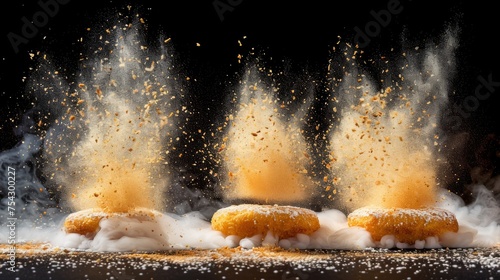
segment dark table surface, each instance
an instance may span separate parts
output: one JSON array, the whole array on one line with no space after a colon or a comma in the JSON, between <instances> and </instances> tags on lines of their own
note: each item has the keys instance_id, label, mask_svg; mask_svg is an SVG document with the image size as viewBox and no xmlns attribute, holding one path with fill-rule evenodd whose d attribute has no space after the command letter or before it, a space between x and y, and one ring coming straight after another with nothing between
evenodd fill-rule
<instances>
[{"instance_id":1,"label":"dark table surface","mask_svg":"<svg viewBox=\"0 0 500 280\"><path fill-rule=\"evenodd\" d=\"M413 249L370 249L353 251L341 250L290 250L257 248L251 249L231 248L212 250L184 250L156 252L142 252L103 253L62 250L30 253L22 252L17 255L15 272L7 271L8 263L2 255L0 279L182 279L395 279L498 279L500 272L500 247L492 248L450 248L417 250Z\"/></svg>"}]
</instances>

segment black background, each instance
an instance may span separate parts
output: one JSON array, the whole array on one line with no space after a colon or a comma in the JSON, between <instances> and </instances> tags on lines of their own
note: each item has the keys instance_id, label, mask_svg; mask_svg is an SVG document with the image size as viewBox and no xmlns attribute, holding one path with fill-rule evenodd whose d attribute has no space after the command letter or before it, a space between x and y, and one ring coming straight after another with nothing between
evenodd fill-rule
<instances>
[{"instance_id":1,"label":"black background","mask_svg":"<svg viewBox=\"0 0 500 280\"><path fill-rule=\"evenodd\" d=\"M127 13L127 5L132 6L130 14L139 13L147 24L148 39L155 40L158 33L170 38L175 50L175 59L184 73L196 81L187 85L192 104L199 113L193 118L192 128L208 126L219 115L224 113L224 104L231 87L238 79L236 74L243 66L237 63L237 56L253 47L266 53L279 68L285 59L289 65L290 79L294 79L294 74L306 71L319 80L325 78L330 53L339 36L348 40L355 35L354 27L364 28L367 23L374 20L370 12L386 9L389 1L268 1L254 0L232 1L221 0L217 2L235 4L232 10L224 12L222 21L214 7L214 1L99 1L95 4L88 1L71 0L67 4L59 5L59 12L31 38L15 52L7 36L10 31L20 35L23 24L21 17L30 18L41 9L36 1L15 2L11 7L3 9L1 19L1 94L0 135L2 150L12 148L22 139L22 135L16 134L16 129L32 100L25 94L23 78L29 75L30 60L29 53L39 50L46 51L56 56L58 65L77 71L79 53L85 52L85 44L78 44L77 40L87 35L85 29L112 24L117 12ZM366 55L375 58L392 47L400 49L402 32L417 45L438 38L449 23L460 26L460 46L457 53L457 76L452 85L451 104L459 104L468 96L473 95L478 82L477 77L491 75L493 81L500 81L500 71L498 46L498 11L489 1L406 1L400 0L403 12L392 16L390 23L364 48ZM500 103L499 86L496 91L465 119L457 132L466 132L466 145L455 151L459 155L455 172L461 172L465 180L471 180L469 175L470 169L481 162L477 157L477 152L487 134L499 135L499 128L496 118ZM485 157L490 169L498 171L499 148L497 144ZM243 41L244 47L238 47L238 40ZM325 88L318 87L319 94Z\"/></svg>"}]
</instances>

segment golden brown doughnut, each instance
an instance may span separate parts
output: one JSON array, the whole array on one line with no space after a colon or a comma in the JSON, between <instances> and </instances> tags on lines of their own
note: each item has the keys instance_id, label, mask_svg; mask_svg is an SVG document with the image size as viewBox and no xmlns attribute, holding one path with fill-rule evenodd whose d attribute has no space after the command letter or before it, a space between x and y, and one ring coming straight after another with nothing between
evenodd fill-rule
<instances>
[{"instance_id":1,"label":"golden brown doughnut","mask_svg":"<svg viewBox=\"0 0 500 280\"><path fill-rule=\"evenodd\" d=\"M241 237L251 237L260 234L263 236L270 232L280 239L293 237L300 233L309 235L321 227L317 215L314 211L300 207L271 205L245 204L240 205L234 205L220 209L214 213L211 222L213 229L221 232L226 235L235 235Z\"/></svg>"},{"instance_id":2,"label":"golden brown doughnut","mask_svg":"<svg viewBox=\"0 0 500 280\"><path fill-rule=\"evenodd\" d=\"M349 214L347 218L348 225L352 227L356 226L361 227L367 230L375 241L379 241L384 235L393 235L399 242L413 244L418 240L424 240L428 237L439 236L446 232L457 232L459 227L455 215L451 212L444 209L436 208L422 208L418 209L400 208L390 208L364 207L356 210Z\"/></svg>"},{"instance_id":3,"label":"golden brown doughnut","mask_svg":"<svg viewBox=\"0 0 500 280\"><path fill-rule=\"evenodd\" d=\"M64 230L68 233L75 233L83 235L92 235L96 233L100 228L99 224L102 219L104 219L116 216L121 216L125 217L138 218L142 220L149 221L153 220L157 217L161 215L161 213L151 209L142 208L138 208L131 210L127 212L115 213L116 212L110 213L105 212L101 209L97 208L92 208L72 213L65 218L64 225Z\"/></svg>"}]
</instances>

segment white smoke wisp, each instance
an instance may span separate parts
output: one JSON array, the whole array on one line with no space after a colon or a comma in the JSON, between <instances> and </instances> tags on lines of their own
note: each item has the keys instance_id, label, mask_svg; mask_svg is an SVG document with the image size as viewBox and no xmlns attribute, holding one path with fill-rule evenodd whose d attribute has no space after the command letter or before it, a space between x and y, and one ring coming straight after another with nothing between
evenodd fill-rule
<instances>
[{"instance_id":1,"label":"white smoke wisp","mask_svg":"<svg viewBox=\"0 0 500 280\"><path fill-rule=\"evenodd\" d=\"M37 176L37 160L35 155L40 151L41 139L35 135L29 134L25 134L22 141L15 147L0 153L0 182L0 192L2 196L0 203L0 215L2 223L6 221L8 217L15 217L21 220L26 219L36 220L48 222L43 218L47 211L52 212L56 207L56 203L51 200L47 190ZM10 214L11 211L14 215Z\"/></svg>"},{"instance_id":2,"label":"white smoke wisp","mask_svg":"<svg viewBox=\"0 0 500 280\"><path fill-rule=\"evenodd\" d=\"M474 200L471 204L465 205L464 201L458 196L452 193L443 193L444 199L439 203L440 207L452 211L456 216L460 227L459 232L463 232L471 237L468 244L463 244L467 247L487 247L498 246L500 243L500 196L496 196L488 189L483 185L473 185L471 187ZM462 241L452 234L448 234L446 242L457 247L457 243Z\"/></svg>"},{"instance_id":3,"label":"white smoke wisp","mask_svg":"<svg viewBox=\"0 0 500 280\"><path fill-rule=\"evenodd\" d=\"M54 227L62 215L59 212L56 201L54 201L48 191L37 176L38 170L37 165L38 163L36 155L40 150L42 140L38 136L27 133L23 136L23 140L16 146L0 153L0 243L14 242L12 238L17 237L16 230L25 227L29 229L37 227Z\"/></svg>"}]
</instances>

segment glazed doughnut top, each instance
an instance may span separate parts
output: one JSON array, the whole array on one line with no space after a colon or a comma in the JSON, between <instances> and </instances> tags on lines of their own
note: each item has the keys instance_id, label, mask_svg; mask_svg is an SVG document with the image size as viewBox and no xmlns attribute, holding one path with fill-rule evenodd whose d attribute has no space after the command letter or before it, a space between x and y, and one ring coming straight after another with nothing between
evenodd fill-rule
<instances>
[{"instance_id":1,"label":"glazed doughnut top","mask_svg":"<svg viewBox=\"0 0 500 280\"><path fill-rule=\"evenodd\" d=\"M292 206L245 204L234 205L222 208L215 212L212 218L212 228L221 232L227 235L236 235L242 237L250 237L259 234L264 235L269 231L280 238L287 238L292 237L300 233L306 234L310 234L320 228L319 220L316 213L309 209Z\"/></svg>"},{"instance_id":2,"label":"glazed doughnut top","mask_svg":"<svg viewBox=\"0 0 500 280\"><path fill-rule=\"evenodd\" d=\"M364 228L371 233L372 237L375 241L379 241L384 235L394 235L398 241L411 244L418 240L425 240L425 238L433 236L438 236L448 231L453 232L458 232L458 223L454 214L448 210L437 208L421 208L417 209L403 208L390 208L368 207L364 207L356 210L348 215L348 226L358 226Z\"/></svg>"}]
</instances>

